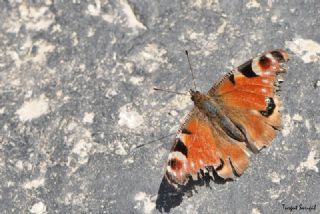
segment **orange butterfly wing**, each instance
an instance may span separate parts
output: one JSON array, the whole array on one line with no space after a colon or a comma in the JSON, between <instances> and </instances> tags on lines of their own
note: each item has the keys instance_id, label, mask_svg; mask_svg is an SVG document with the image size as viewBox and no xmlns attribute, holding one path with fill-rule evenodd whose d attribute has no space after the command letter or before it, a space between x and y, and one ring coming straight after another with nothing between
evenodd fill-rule
<instances>
[{"instance_id":1,"label":"orange butterfly wing","mask_svg":"<svg viewBox=\"0 0 320 214\"><path fill-rule=\"evenodd\" d=\"M242 128L248 140L248 142L254 150L258 150L265 146L269 145L274 137L276 136L276 129L281 128L281 117L279 110L281 103L280 98L275 94L276 86L278 83L277 75L282 72L286 71L284 64L288 59L288 54L282 50L274 50L253 59L238 67L236 73L228 75L216 86L209 91L209 94L217 99L224 110L225 114L236 124Z\"/></svg>"},{"instance_id":2,"label":"orange butterfly wing","mask_svg":"<svg viewBox=\"0 0 320 214\"><path fill-rule=\"evenodd\" d=\"M171 183L183 184L187 182L189 175L196 179L197 174L200 169L204 169L207 167L214 167L214 169L220 168L217 171L218 175L224 178L232 178L234 170L239 176L248 166L248 154L246 151L246 144L238 142L228 136L215 124L207 120L204 114L195 107L181 130L171 151L169 157L166 176Z\"/></svg>"}]
</instances>

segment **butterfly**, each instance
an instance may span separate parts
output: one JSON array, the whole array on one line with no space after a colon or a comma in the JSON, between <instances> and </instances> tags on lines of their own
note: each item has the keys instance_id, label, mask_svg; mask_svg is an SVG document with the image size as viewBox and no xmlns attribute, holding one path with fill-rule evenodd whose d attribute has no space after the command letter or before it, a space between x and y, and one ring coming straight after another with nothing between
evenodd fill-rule
<instances>
[{"instance_id":1,"label":"butterfly","mask_svg":"<svg viewBox=\"0 0 320 214\"><path fill-rule=\"evenodd\" d=\"M213 171L220 177L224 179L233 179L237 176L240 176L249 167L249 151L256 152L269 145L275 137L278 131L281 127L281 115L279 111L281 104L280 98L276 93L279 88L279 83L282 81L280 73L284 73L287 69L286 63L289 59L288 53L284 50L278 49L266 52L250 60L239 66L227 74L205 94L194 90L190 90L191 99L194 103L194 107L188 115L184 123L181 125L170 152L167 163L165 176L171 185L183 185L187 183L191 177L195 180L201 177L200 173Z\"/></svg>"}]
</instances>

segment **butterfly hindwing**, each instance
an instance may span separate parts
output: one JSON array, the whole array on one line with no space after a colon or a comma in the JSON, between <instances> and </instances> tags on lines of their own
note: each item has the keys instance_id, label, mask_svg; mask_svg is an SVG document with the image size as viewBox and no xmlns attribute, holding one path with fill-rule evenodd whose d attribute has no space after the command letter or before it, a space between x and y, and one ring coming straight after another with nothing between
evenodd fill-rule
<instances>
[{"instance_id":1,"label":"butterfly hindwing","mask_svg":"<svg viewBox=\"0 0 320 214\"><path fill-rule=\"evenodd\" d=\"M248 167L248 154L246 151L245 144L233 140L227 135L214 123L208 121L205 115L195 107L182 127L177 137L169 155L167 166L166 176L171 183L185 184L190 176L197 180L197 174L200 170L204 170L214 168L219 176L226 178L231 178L234 176L234 172L239 175Z\"/></svg>"}]
</instances>

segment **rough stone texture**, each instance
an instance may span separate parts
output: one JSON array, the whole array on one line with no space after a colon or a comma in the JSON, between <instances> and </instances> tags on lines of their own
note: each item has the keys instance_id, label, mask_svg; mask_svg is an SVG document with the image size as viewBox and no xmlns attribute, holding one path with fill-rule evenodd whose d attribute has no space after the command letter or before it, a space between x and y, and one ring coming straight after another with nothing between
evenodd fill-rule
<instances>
[{"instance_id":1,"label":"rough stone texture","mask_svg":"<svg viewBox=\"0 0 320 214\"><path fill-rule=\"evenodd\" d=\"M301 204L307 207L316 205L316 212L320 212L320 118L319 114L320 74L320 2L316 0L250 1L209 0L183 1L164 0L160 1L134 0L84 1L40 0L20 1L0 1L0 207L1 213L155 213L162 211L176 213L276 213L290 212L284 208ZM162 181L165 163L171 144L172 136L151 142L156 139L175 133L183 117L193 105L188 96L152 91L153 86L186 92L192 85L192 78L189 72L184 50L188 49L198 86L204 92L225 72L259 53L273 48L287 48L291 55L290 68L282 87L284 129L273 142L272 146L251 157L251 166L237 181L221 184L210 181L209 186L199 183L175 191ZM146 146L135 147L149 142Z\"/></svg>"}]
</instances>

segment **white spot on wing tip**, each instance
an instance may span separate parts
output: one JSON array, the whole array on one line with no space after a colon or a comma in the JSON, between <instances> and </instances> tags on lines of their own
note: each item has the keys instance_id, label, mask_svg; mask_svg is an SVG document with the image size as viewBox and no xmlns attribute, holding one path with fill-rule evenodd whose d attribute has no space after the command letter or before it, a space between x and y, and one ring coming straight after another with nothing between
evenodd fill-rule
<instances>
[{"instance_id":1,"label":"white spot on wing tip","mask_svg":"<svg viewBox=\"0 0 320 214\"><path fill-rule=\"evenodd\" d=\"M262 73L264 74L262 75L266 76L270 76L271 74L271 72L267 71Z\"/></svg>"},{"instance_id":2,"label":"white spot on wing tip","mask_svg":"<svg viewBox=\"0 0 320 214\"><path fill-rule=\"evenodd\" d=\"M193 161L191 161L191 167L194 168L195 166Z\"/></svg>"},{"instance_id":3,"label":"white spot on wing tip","mask_svg":"<svg viewBox=\"0 0 320 214\"><path fill-rule=\"evenodd\" d=\"M199 163L201 166L204 165L203 159L202 161L200 158Z\"/></svg>"}]
</instances>

